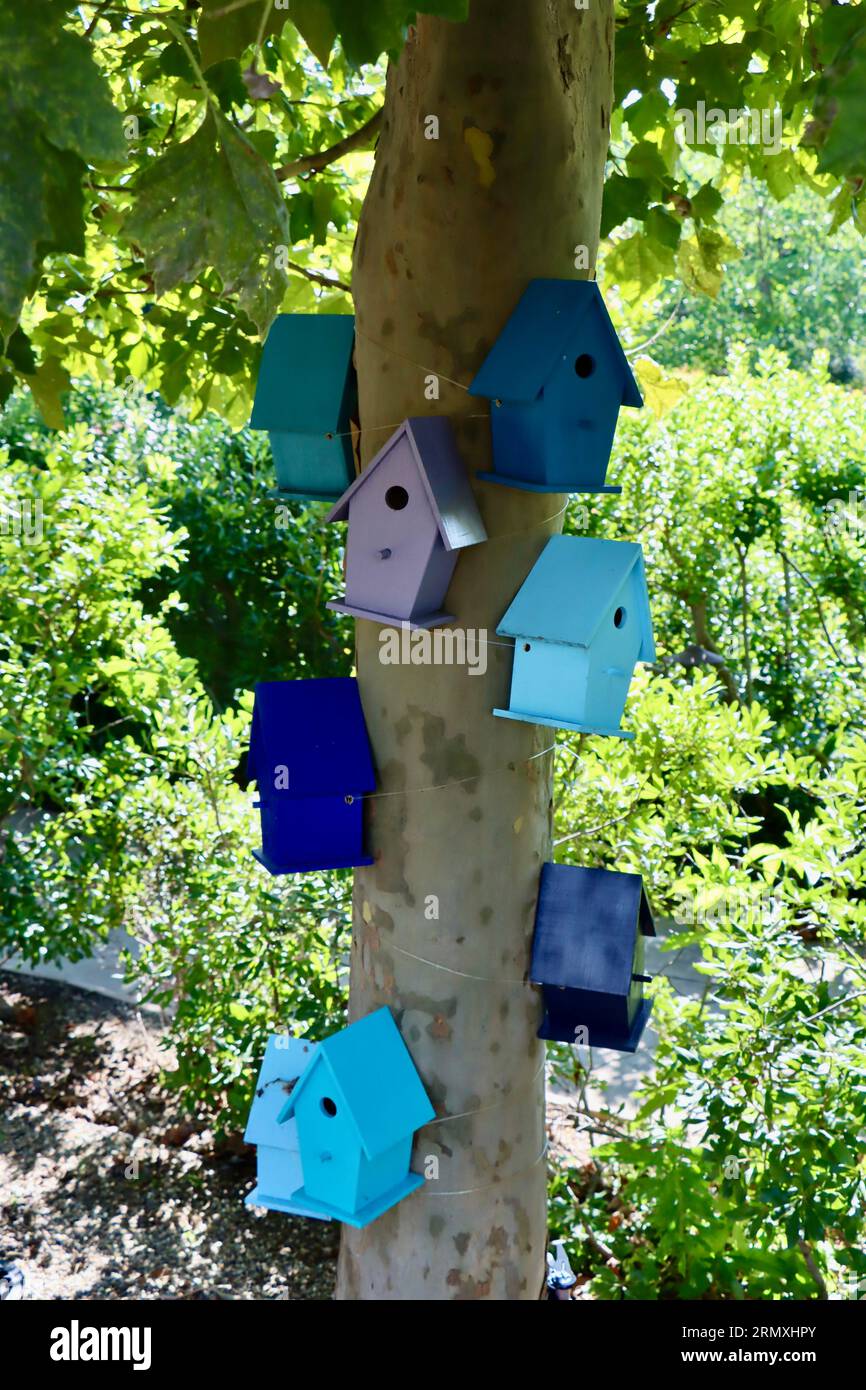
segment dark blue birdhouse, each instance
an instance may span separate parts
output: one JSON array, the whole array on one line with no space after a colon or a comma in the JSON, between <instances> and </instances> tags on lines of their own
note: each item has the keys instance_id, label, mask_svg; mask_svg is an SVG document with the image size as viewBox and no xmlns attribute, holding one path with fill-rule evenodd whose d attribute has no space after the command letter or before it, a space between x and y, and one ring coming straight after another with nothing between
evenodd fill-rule
<instances>
[{"instance_id":1,"label":"dark blue birdhouse","mask_svg":"<svg viewBox=\"0 0 866 1390\"><path fill-rule=\"evenodd\" d=\"M333 610L387 624L407 623L413 628L429 628L452 620L442 607L460 550L488 538L464 466L458 453L450 420L443 417L418 417L404 421L327 516L327 521L349 520L345 600L327 603Z\"/></svg>"},{"instance_id":2,"label":"dark blue birdhouse","mask_svg":"<svg viewBox=\"0 0 866 1390\"><path fill-rule=\"evenodd\" d=\"M542 868L530 970L530 980L542 987L545 1015L537 1036L546 1039L634 1053L651 1010L651 1002L644 998L643 987L650 979L644 972L644 937L656 935L653 920L640 875L599 869L546 863Z\"/></svg>"},{"instance_id":3,"label":"dark blue birdhouse","mask_svg":"<svg viewBox=\"0 0 866 1390\"><path fill-rule=\"evenodd\" d=\"M509 709L494 709L496 716L587 733L633 738L619 726L636 661L654 662L655 650L641 546L635 543L571 536L551 537L496 629L498 634L515 638Z\"/></svg>"},{"instance_id":4,"label":"dark blue birdhouse","mask_svg":"<svg viewBox=\"0 0 866 1390\"><path fill-rule=\"evenodd\" d=\"M262 830L262 849L253 853L270 873L279 874L371 864L373 860L363 854L362 796L375 787L375 775L357 680L349 677L257 683L248 760L248 778L257 782Z\"/></svg>"},{"instance_id":5,"label":"dark blue birdhouse","mask_svg":"<svg viewBox=\"0 0 866 1390\"><path fill-rule=\"evenodd\" d=\"M642 398L596 282L541 279L531 281L471 385L470 393L490 399L494 470L476 475L485 480L530 491L576 493L619 493L621 488L604 485L620 406L642 407Z\"/></svg>"},{"instance_id":6,"label":"dark blue birdhouse","mask_svg":"<svg viewBox=\"0 0 866 1390\"><path fill-rule=\"evenodd\" d=\"M279 1114L279 1123L296 1120L305 1185L294 1194L294 1200L315 1211L362 1228L423 1184L424 1178L409 1168L415 1131L436 1117L399 1029L388 1009L383 1007L322 1042Z\"/></svg>"},{"instance_id":7,"label":"dark blue birdhouse","mask_svg":"<svg viewBox=\"0 0 866 1390\"><path fill-rule=\"evenodd\" d=\"M321 314L317 315L279 315L270 328L261 361L250 427L268 430L275 464L278 492L285 498L337 500L356 474L350 427L357 416L357 382L353 362L354 316Z\"/></svg>"}]
</instances>

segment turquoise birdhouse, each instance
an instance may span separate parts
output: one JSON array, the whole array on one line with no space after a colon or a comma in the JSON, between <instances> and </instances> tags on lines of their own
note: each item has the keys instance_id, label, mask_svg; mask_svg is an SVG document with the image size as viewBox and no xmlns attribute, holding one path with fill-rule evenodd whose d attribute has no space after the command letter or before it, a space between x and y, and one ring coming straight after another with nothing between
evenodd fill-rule
<instances>
[{"instance_id":1,"label":"turquoise birdhouse","mask_svg":"<svg viewBox=\"0 0 866 1390\"><path fill-rule=\"evenodd\" d=\"M257 1184L245 1199L246 1205L325 1220L323 1213L293 1199L293 1195L304 1183L296 1124L293 1119L280 1124L279 1116L299 1077L316 1053L318 1043L275 1034L269 1039L259 1074L244 1137L247 1144L255 1145L257 1150Z\"/></svg>"},{"instance_id":2,"label":"turquoise birdhouse","mask_svg":"<svg viewBox=\"0 0 866 1390\"><path fill-rule=\"evenodd\" d=\"M641 545L633 543L572 536L551 537L496 629L499 635L515 638L514 660L508 709L494 709L496 716L580 732L633 738L619 726L636 661L654 662L655 648Z\"/></svg>"},{"instance_id":3,"label":"turquoise birdhouse","mask_svg":"<svg viewBox=\"0 0 866 1390\"><path fill-rule=\"evenodd\" d=\"M294 1199L316 1212L362 1228L423 1184L423 1176L409 1171L414 1132L436 1116L396 1024L388 1008L382 1008L322 1042L280 1112L279 1123L296 1120L305 1183Z\"/></svg>"},{"instance_id":4,"label":"turquoise birdhouse","mask_svg":"<svg viewBox=\"0 0 866 1390\"><path fill-rule=\"evenodd\" d=\"M590 493L618 493L622 490L605 482L620 406L642 407L641 395L598 287L594 281L540 279L530 282L469 388L471 394L490 399L494 470L476 475L481 479L514 488L539 492Z\"/></svg>"},{"instance_id":5,"label":"turquoise birdhouse","mask_svg":"<svg viewBox=\"0 0 866 1390\"><path fill-rule=\"evenodd\" d=\"M250 427L269 431L279 494L287 498L337 501L356 475L350 427L357 416L357 383L353 362L354 316L321 314L317 315L279 315L272 325L262 355Z\"/></svg>"}]
</instances>

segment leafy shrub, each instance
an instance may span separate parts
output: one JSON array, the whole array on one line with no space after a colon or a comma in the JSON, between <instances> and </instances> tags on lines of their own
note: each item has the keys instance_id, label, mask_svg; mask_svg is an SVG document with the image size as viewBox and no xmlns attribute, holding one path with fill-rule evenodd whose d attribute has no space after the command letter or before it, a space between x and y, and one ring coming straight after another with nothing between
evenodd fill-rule
<instances>
[{"instance_id":1,"label":"leafy shrub","mask_svg":"<svg viewBox=\"0 0 866 1390\"><path fill-rule=\"evenodd\" d=\"M184 562L185 531L171 529L151 498L172 474L170 460L157 452L134 458L100 447L99 437L80 424L53 439L44 455L26 449L0 470L0 502L10 511L23 498L42 511L42 535L0 537L0 949L20 953L27 962L82 957L115 926L126 925L142 948L129 969L148 997L171 1009L169 1035L179 1059L173 1077L187 1105L205 1108L222 1124L238 1123L248 1101L252 1065L273 1028L328 1030L342 1010L346 878L307 877L298 886L272 882L250 855L258 833L250 798L234 783L249 724L250 700L218 714L201 685L194 661L179 654L165 620L182 605L173 591L150 613L140 598L142 587L167 570L177 577Z\"/></svg>"}]
</instances>

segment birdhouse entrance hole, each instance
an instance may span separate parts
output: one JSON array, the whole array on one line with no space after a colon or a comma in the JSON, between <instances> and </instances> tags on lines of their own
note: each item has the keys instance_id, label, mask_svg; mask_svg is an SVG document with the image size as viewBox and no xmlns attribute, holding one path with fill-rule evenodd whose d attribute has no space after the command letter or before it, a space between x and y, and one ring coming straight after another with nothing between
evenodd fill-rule
<instances>
[{"instance_id":1,"label":"birdhouse entrance hole","mask_svg":"<svg viewBox=\"0 0 866 1390\"><path fill-rule=\"evenodd\" d=\"M622 606L619 606L614 613L614 624L616 628L620 629L624 627L626 621L627 615L626 609Z\"/></svg>"},{"instance_id":2,"label":"birdhouse entrance hole","mask_svg":"<svg viewBox=\"0 0 866 1390\"><path fill-rule=\"evenodd\" d=\"M407 490L403 487L399 485L395 485L388 488L385 494L386 505L391 509L396 511L404 509L407 506L409 498Z\"/></svg>"},{"instance_id":3,"label":"birdhouse entrance hole","mask_svg":"<svg viewBox=\"0 0 866 1390\"><path fill-rule=\"evenodd\" d=\"M588 378L593 373L595 366L595 362L592 356L588 354L580 354L575 361L575 371L578 377L582 379Z\"/></svg>"},{"instance_id":4,"label":"birdhouse entrance hole","mask_svg":"<svg viewBox=\"0 0 866 1390\"><path fill-rule=\"evenodd\" d=\"M329 1097L323 1097L320 1102L323 1113L329 1117L334 1117L337 1113L337 1107L334 1101Z\"/></svg>"}]
</instances>

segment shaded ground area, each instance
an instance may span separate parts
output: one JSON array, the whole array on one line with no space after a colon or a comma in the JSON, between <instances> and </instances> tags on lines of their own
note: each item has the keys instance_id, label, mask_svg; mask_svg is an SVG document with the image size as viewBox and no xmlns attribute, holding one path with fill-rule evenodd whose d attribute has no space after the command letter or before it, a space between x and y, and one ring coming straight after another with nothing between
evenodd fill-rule
<instances>
[{"instance_id":1,"label":"shaded ground area","mask_svg":"<svg viewBox=\"0 0 866 1390\"><path fill-rule=\"evenodd\" d=\"M213 1134L185 1123L171 1097L159 1088L159 1073L166 1060L154 1025L136 1009L66 985L0 972L0 1258L13 1259L25 1272L27 1297L39 1299L330 1299L333 1289L340 1228L335 1224L298 1220L275 1213L253 1214L242 1203L255 1177L252 1150L216 1146Z\"/></svg>"}]
</instances>

